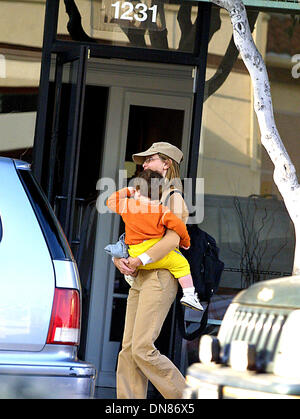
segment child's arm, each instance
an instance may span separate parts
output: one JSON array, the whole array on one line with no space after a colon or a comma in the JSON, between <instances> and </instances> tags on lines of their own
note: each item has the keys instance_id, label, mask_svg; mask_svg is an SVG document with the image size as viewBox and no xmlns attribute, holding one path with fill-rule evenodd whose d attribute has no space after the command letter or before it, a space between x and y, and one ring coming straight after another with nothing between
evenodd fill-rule
<instances>
[{"instance_id":1,"label":"child's arm","mask_svg":"<svg viewBox=\"0 0 300 419\"><path fill-rule=\"evenodd\" d=\"M179 245L180 247L189 248L190 246L190 239L185 223L181 220L169 210L167 210L164 214L161 220L162 224L167 228L171 230L173 230L179 235L181 240L180 241Z\"/></svg>"},{"instance_id":2,"label":"child's arm","mask_svg":"<svg viewBox=\"0 0 300 419\"><path fill-rule=\"evenodd\" d=\"M112 194L107 200L106 204L109 209L119 214L122 214L125 210L128 198L130 198L134 192L134 188L124 188L122 189L117 191Z\"/></svg>"}]
</instances>

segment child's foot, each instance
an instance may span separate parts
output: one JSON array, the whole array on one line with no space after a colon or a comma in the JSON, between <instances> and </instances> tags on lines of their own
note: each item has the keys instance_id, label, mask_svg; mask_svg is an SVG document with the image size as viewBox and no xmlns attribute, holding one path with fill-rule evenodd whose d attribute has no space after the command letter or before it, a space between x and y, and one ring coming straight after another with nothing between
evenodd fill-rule
<instances>
[{"instance_id":1,"label":"child's foot","mask_svg":"<svg viewBox=\"0 0 300 419\"><path fill-rule=\"evenodd\" d=\"M181 303L182 304L186 306L195 310L203 311L203 308L199 300L197 293L193 293L195 294L188 294L183 296L180 301Z\"/></svg>"}]
</instances>

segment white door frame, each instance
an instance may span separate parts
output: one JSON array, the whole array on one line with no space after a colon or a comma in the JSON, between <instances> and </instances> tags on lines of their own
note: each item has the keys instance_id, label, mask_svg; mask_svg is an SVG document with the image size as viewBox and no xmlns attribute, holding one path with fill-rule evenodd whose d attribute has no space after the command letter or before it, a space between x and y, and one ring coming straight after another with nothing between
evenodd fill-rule
<instances>
[{"instance_id":1,"label":"white door frame","mask_svg":"<svg viewBox=\"0 0 300 419\"><path fill-rule=\"evenodd\" d=\"M104 146L100 177L108 177L115 180L118 188L119 169L124 169L124 164L130 107L132 105L148 106L184 110L184 116L182 152L188 157L189 141L191 129L193 97L192 86L192 79L187 83L188 78L180 84L181 88L185 83L187 92L180 89L171 90L170 86L174 81L167 82L170 76L170 65L159 65L159 74L149 74L149 64L142 66L139 62L131 81L124 81L125 86L121 86L113 71L105 71L107 77L105 80L106 84L111 83L108 104ZM115 386L115 361L119 348L119 343L109 341L110 328L113 298L119 296L113 293L115 268L109 256L105 254L103 248L109 243L113 242L117 239L119 228L120 216L108 213L98 215L90 306L87 339L86 354L85 358L96 366L98 373L97 385ZM186 175L188 162L186 158L182 164L182 176ZM124 69L121 65L119 70L122 74ZM94 81L94 74L92 74L90 83ZM142 84L144 88L133 88ZM89 83L89 71L86 77ZM102 86L104 81L100 76ZM176 75L178 79L178 67ZM157 71L157 66L153 66Z\"/></svg>"}]
</instances>

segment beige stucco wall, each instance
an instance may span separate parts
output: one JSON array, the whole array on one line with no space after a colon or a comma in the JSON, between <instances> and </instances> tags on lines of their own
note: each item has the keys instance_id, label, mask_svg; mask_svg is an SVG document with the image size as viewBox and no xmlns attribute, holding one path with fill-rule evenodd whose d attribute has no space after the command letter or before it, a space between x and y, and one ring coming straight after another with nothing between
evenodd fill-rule
<instances>
[{"instance_id":1,"label":"beige stucco wall","mask_svg":"<svg viewBox=\"0 0 300 419\"><path fill-rule=\"evenodd\" d=\"M36 49L32 53L27 47L35 49L42 47L45 8L46 0L16 1L11 0L7 1L0 1L0 42L3 46L0 52L3 58L0 64L2 72L0 70L0 86L18 87L22 86L31 87L37 87L39 84L41 55ZM19 49L26 46L26 50ZM3 78L3 70L5 76Z\"/></svg>"},{"instance_id":2,"label":"beige stucco wall","mask_svg":"<svg viewBox=\"0 0 300 419\"><path fill-rule=\"evenodd\" d=\"M271 191L267 183L272 183L272 165L260 150L260 134L253 108L251 80L247 73L232 71L227 80L219 90L205 102L203 113L203 123L200 146L198 175L205 178L205 192L211 194L239 195L246 196L252 193L260 193L263 181L263 191ZM39 87L41 52L46 0L8 0L4 1L0 0L0 43L4 46L0 51L0 87ZM272 94L275 113L282 116L280 120L283 140L291 144L290 149L292 154L297 154L297 131L293 132L288 125L288 121L299 119L299 107L300 85L271 82ZM223 57L232 34L232 28L227 12L221 10L222 27L213 37L209 45L209 53ZM82 15L83 28L91 35L109 38L113 34L96 31L94 23L96 16L91 0L77 0L76 3ZM260 14L254 33L254 39L261 53L265 56L268 22L268 14ZM169 27L175 30L169 30L169 45L177 48L180 37L180 32L175 12L177 8L173 5L167 5L168 13L166 17ZM66 27L68 20L63 1L60 1L58 33L68 34ZM128 39L120 31L112 36L124 40ZM210 78L216 70L208 67L206 77ZM272 57L272 66L277 65ZM11 48L4 48L8 44Z\"/></svg>"},{"instance_id":3,"label":"beige stucco wall","mask_svg":"<svg viewBox=\"0 0 300 419\"><path fill-rule=\"evenodd\" d=\"M39 86L41 62L41 50L42 46L45 8L46 0L21 0L17 1L11 0L4 1L0 0L0 88L20 88L25 87L36 88ZM0 152L4 151L33 147L36 112L22 112L20 113L0 114Z\"/></svg>"},{"instance_id":4,"label":"beige stucco wall","mask_svg":"<svg viewBox=\"0 0 300 419\"><path fill-rule=\"evenodd\" d=\"M253 106L253 95L251 79L248 72L242 73L233 69L226 81L216 93L206 100L204 105L201 138L201 144L199 152L198 176L205 179L205 194L248 196L252 194L269 193L276 194L281 198L273 181L273 165L261 144L260 137L260 132ZM298 133L299 122L300 83L286 83L280 81L271 83L271 91L276 122L283 141L299 172L300 170ZM232 28L227 12L221 10L222 27L213 37L209 47L209 54L224 55L232 34ZM268 23L269 15L261 13L257 21L253 35L256 45L265 59L268 68L268 58L266 54ZM273 57L270 66L284 66L289 70L291 66L289 57L281 58L280 65ZM215 69L207 68L206 78L207 80L215 73Z\"/></svg>"},{"instance_id":5,"label":"beige stucco wall","mask_svg":"<svg viewBox=\"0 0 300 419\"><path fill-rule=\"evenodd\" d=\"M10 0L6 1L0 0L0 43L6 43L38 47L42 47L45 6L46 2L45 0L18 1Z\"/></svg>"}]
</instances>

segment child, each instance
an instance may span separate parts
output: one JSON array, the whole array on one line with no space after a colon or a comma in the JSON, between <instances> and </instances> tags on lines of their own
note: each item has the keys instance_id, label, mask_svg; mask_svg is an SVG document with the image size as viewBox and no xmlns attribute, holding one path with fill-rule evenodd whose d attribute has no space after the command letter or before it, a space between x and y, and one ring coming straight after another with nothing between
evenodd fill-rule
<instances>
[{"instance_id":1,"label":"child","mask_svg":"<svg viewBox=\"0 0 300 419\"><path fill-rule=\"evenodd\" d=\"M190 239L185 224L166 207L159 202L161 195L163 177L157 172L148 169L143 171L135 180L136 188L125 188L116 192L109 197L106 204L111 210L121 215L125 225L125 244L128 245L128 253L132 258L136 258L143 253L161 239L164 234L166 228L174 230L181 238L179 245L186 249L190 247ZM164 258L154 263L149 263L138 268L141 269L167 269L177 278L183 290L182 304L197 310L203 310L194 287L190 271L190 267L188 262L177 248L167 254ZM105 248L113 257L126 257L126 251L124 254L124 241L120 240L116 245L110 245ZM115 253L116 247L120 249L122 253Z\"/></svg>"}]
</instances>

